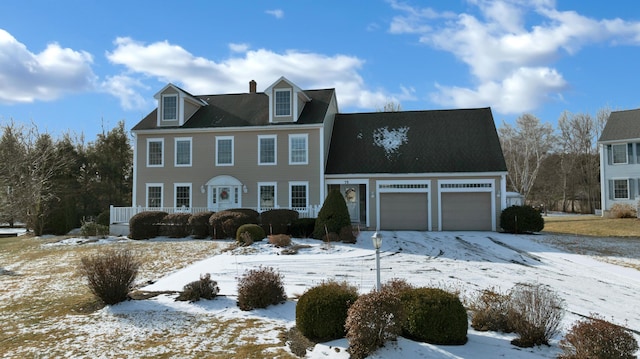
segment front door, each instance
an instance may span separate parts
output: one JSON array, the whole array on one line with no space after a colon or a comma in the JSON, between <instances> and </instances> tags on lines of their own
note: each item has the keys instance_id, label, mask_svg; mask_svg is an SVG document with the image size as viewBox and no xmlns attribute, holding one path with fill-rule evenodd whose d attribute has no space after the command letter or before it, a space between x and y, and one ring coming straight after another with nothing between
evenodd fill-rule
<instances>
[{"instance_id":1,"label":"front door","mask_svg":"<svg viewBox=\"0 0 640 359\"><path fill-rule=\"evenodd\" d=\"M351 222L356 223L360 221L360 199L359 186L356 184L340 184L340 190L344 197L350 216Z\"/></svg>"},{"instance_id":2,"label":"front door","mask_svg":"<svg viewBox=\"0 0 640 359\"><path fill-rule=\"evenodd\" d=\"M240 198L240 186L220 185L208 185L208 206L210 210L217 211L221 211L226 209L237 208L241 207Z\"/></svg>"}]
</instances>

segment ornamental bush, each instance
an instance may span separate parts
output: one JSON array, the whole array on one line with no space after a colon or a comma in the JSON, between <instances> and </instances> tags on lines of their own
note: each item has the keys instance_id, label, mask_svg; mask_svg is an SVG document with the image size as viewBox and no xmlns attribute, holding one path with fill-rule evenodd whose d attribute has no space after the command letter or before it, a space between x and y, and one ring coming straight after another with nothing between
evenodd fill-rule
<instances>
[{"instance_id":1,"label":"ornamental bush","mask_svg":"<svg viewBox=\"0 0 640 359\"><path fill-rule=\"evenodd\" d=\"M631 204L615 203L609 211L609 216L613 218L637 218L637 210Z\"/></svg>"},{"instance_id":2,"label":"ornamental bush","mask_svg":"<svg viewBox=\"0 0 640 359\"><path fill-rule=\"evenodd\" d=\"M532 347L538 345L548 345L550 338L557 334L559 326L564 314L564 302L554 291L547 286L539 283L518 283L510 292L508 321L510 326L519 337L513 340L511 344L521 347Z\"/></svg>"},{"instance_id":3,"label":"ornamental bush","mask_svg":"<svg viewBox=\"0 0 640 359\"><path fill-rule=\"evenodd\" d=\"M265 232L270 235L274 234L287 234L292 223L299 218L299 214L297 211L289 209L272 209L261 213L260 218L260 222Z\"/></svg>"},{"instance_id":4,"label":"ornamental bush","mask_svg":"<svg viewBox=\"0 0 640 359\"><path fill-rule=\"evenodd\" d=\"M599 316L594 314L593 318L589 318L575 323L560 343L563 353L557 357L560 359L580 359L584 358L595 359L636 359L635 353L639 350L638 344L634 336L629 331L622 327L606 321Z\"/></svg>"},{"instance_id":5,"label":"ornamental bush","mask_svg":"<svg viewBox=\"0 0 640 359\"><path fill-rule=\"evenodd\" d=\"M110 229L108 225L102 225L95 222L84 222L80 228L80 232L81 236L86 237L94 236L97 237L106 238L109 234Z\"/></svg>"},{"instance_id":6,"label":"ornamental bush","mask_svg":"<svg viewBox=\"0 0 640 359\"><path fill-rule=\"evenodd\" d=\"M249 245L257 241L262 241L265 237L264 231L260 225L254 224L244 224L237 229L236 236L236 241L240 244Z\"/></svg>"},{"instance_id":7,"label":"ornamental bush","mask_svg":"<svg viewBox=\"0 0 640 359\"><path fill-rule=\"evenodd\" d=\"M207 299L214 299L217 295L219 293L219 289L216 281L211 280L209 272L204 275L201 275L199 281L194 281L185 285L182 292L180 294L176 299L178 301L186 301L193 302L198 301L202 298Z\"/></svg>"},{"instance_id":8,"label":"ornamental bush","mask_svg":"<svg viewBox=\"0 0 640 359\"><path fill-rule=\"evenodd\" d=\"M509 333L514 331L509 322L509 305L510 297L509 293L503 293L494 288L481 290L469 303L468 308L472 315L471 323L471 327L479 331L496 331Z\"/></svg>"},{"instance_id":9,"label":"ornamental bush","mask_svg":"<svg viewBox=\"0 0 640 359\"><path fill-rule=\"evenodd\" d=\"M312 238L322 239L329 233L334 233L339 234L341 229L347 226L351 227L351 221L347 206L343 196L339 190L330 190L325 200L316 220Z\"/></svg>"},{"instance_id":10,"label":"ornamental bush","mask_svg":"<svg viewBox=\"0 0 640 359\"><path fill-rule=\"evenodd\" d=\"M400 295L403 306L402 331L404 337L414 340L433 344L448 345L461 345L466 343L468 324L466 311L459 298L453 294L437 288L430 288L422 287L405 291Z\"/></svg>"},{"instance_id":11,"label":"ornamental bush","mask_svg":"<svg viewBox=\"0 0 640 359\"><path fill-rule=\"evenodd\" d=\"M530 206L512 206L503 210L500 217L500 227L506 232L517 234L522 233L541 232L544 227L544 221L540 212Z\"/></svg>"},{"instance_id":12,"label":"ornamental bush","mask_svg":"<svg viewBox=\"0 0 640 359\"><path fill-rule=\"evenodd\" d=\"M173 213L169 214L162 219L161 224L159 231L159 235L163 236L167 236L171 238L183 238L189 236L191 231L188 225L190 219L192 215L189 213Z\"/></svg>"},{"instance_id":13,"label":"ornamental bush","mask_svg":"<svg viewBox=\"0 0 640 359\"><path fill-rule=\"evenodd\" d=\"M211 235L211 228L209 222L209 218L215 213L210 211L204 211L206 212L195 213L189 218L188 225L194 238L201 239L205 238Z\"/></svg>"},{"instance_id":14,"label":"ornamental bush","mask_svg":"<svg viewBox=\"0 0 640 359\"><path fill-rule=\"evenodd\" d=\"M292 237L299 238L307 238L312 237L315 226L316 218L300 218L294 221L293 221L290 227L290 233L289 233Z\"/></svg>"},{"instance_id":15,"label":"ornamental bush","mask_svg":"<svg viewBox=\"0 0 640 359\"><path fill-rule=\"evenodd\" d=\"M320 342L343 338L345 335L345 324L349 307L357 300L358 296L357 288L345 282L328 281L307 290L298 300L296 307L296 326L304 336L311 340Z\"/></svg>"},{"instance_id":16,"label":"ornamental bush","mask_svg":"<svg viewBox=\"0 0 640 359\"><path fill-rule=\"evenodd\" d=\"M245 224L257 224L257 220L249 215L238 211L225 210L212 214L209 221L212 232L212 239L219 239L236 238L237 231L239 227Z\"/></svg>"},{"instance_id":17,"label":"ornamental bush","mask_svg":"<svg viewBox=\"0 0 640 359\"><path fill-rule=\"evenodd\" d=\"M137 275L140 264L129 250L118 250L108 249L94 255L81 258L80 273L86 278L88 286L91 292L105 304L110 305L119 303L128 299L128 294Z\"/></svg>"},{"instance_id":18,"label":"ornamental bush","mask_svg":"<svg viewBox=\"0 0 640 359\"><path fill-rule=\"evenodd\" d=\"M147 211L136 214L129 220L129 238L136 240L154 238L159 235L159 224L168 213L161 211Z\"/></svg>"},{"instance_id":19,"label":"ornamental bush","mask_svg":"<svg viewBox=\"0 0 640 359\"><path fill-rule=\"evenodd\" d=\"M282 275L274 269L270 267L259 267L259 268L246 271L238 283L238 300L237 304L240 309L244 311L251 310L257 308L265 308L268 306L282 303L287 299L282 280Z\"/></svg>"}]
</instances>

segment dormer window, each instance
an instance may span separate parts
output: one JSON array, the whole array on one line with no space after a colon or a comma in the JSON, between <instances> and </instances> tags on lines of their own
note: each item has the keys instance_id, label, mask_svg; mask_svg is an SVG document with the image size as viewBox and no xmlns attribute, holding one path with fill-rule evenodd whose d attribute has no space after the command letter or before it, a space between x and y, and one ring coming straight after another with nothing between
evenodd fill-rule
<instances>
[{"instance_id":1,"label":"dormer window","mask_svg":"<svg viewBox=\"0 0 640 359\"><path fill-rule=\"evenodd\" d=\"M291 97L291 89L280 90L276 89L275 92L275 116L291 116L291 104L292 106Z\"/></svg>"},{"instance_id":2,"label":"dormer window","mask_svg":"<svg viewBox=\"0 0 640 359\"><path fill-rule=\"evenodd\" d=\"M176 121L178 118L178 95L162 95L162 121Z\"/></svg>"}]
</instances>

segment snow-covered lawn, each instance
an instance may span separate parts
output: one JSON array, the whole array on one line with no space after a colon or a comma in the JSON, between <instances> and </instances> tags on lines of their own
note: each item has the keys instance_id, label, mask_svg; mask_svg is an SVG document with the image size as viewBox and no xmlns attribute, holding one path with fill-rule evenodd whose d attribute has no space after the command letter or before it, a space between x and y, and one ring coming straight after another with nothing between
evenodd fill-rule
<instances>
[{"instance_id":1,"label":"snow-covered lawn","mask_svg":"<svg viewBox=\"0 0 640 359\"><path fill-rule=\"evenodd\" d=\"M264 346L264 357L286 357L287 348L279 334L295 325L295 298L309 288L327 279L347 280L365 294L375 287L375 253L371 243L372 232L361 232L357 244L325 243L307 239L294 239L295 243L309 245L294 255L283 255L265 241L217 254L171 273L156 273L156 278L146 275L143 280L158 279L141 288L147 291L180 291L185 284L198 279L201 274L210 273L221 289L219 298L194 303L176 302L173 295L160 295L150 299L131 301L82 315L69 315L22 329L55 332L62 328L66 334L59 338L53 335L46 344L47 352L39 352L41 345L26 342L19 352L3 353L7 357L20 357L26 354L38 354L43 357L138 357L142 356L189 357L243 357L237 349L245 345ZM579 318L596 313L637 333L640 329L640 270L640 239L603 239L547 235L512 235L489 232L382 232L381 275L383 282L393 278L403 278L417 286L433 286L458 290L465 296L492 287L506 291L518 282L535 282L549 285L566 301L566 312L563 322L564 332ZM555 358L560 352L557 345L561 337L554 338L550 346L523 349L510 345L514 335L475 331L469 327L468 344L461 346L439 346L414 342L401 338L380 349L370 358ZM246 271L261 266L274 267L283 275L286 293L291 299L286 303L265 309L242 312L235 306L237 279ZM307 358L348 358L348 342L344 339L318 345L308 354ZM23 263L0 263L5 271L21 274ZM64 248L78 247L76 238L45 246ZM204 241L184 240L177 245L190 246ZM0 304L13 294L0 290ZM115 245L107 240L81 246ZM13 319L5 313L0 315L2 321ZM230 241L219 241L221 247L229 245ZM6 276L0 276L0 285L4 282Z\"/></svg>"}]
</instances>

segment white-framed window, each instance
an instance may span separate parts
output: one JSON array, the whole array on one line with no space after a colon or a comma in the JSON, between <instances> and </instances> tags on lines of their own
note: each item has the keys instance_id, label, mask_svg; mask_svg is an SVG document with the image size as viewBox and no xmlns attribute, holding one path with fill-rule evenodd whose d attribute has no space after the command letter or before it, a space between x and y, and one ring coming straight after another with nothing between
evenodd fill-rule
<instances>
[{"instance_id":1,"label":"white-framed window","mask_svg":"<svg viewBox=\"0 0 640 359\"><path fill-rule=\"evenodd\" d=\"M166 95L162 95L162 117L161 117L163 121L176 121L178 118L178 94L168 94Z\"/></svg>"},{"instance_id":2,"label":"white-framed window","mask_svg":"<svg viewBox=\"0 0 640 359\"><path fill-rule=\"evenodd\" d=\"M191 207L191 193L192 183L174 183L174 206L178 208L182 207L189 208Z\"/></svg>"},{"instance_id":3,"label":"white-framed window","mask_svg":"<svg viewBox=\"0 0 640 359\"><path fill-rule=\"evenodd\" d=\"M628 179L614 179L613 182L613 189L614 199L629 199L629 183Z\"/></svg>"},{"instance_id":4,"label":"white-framed window","mask_svg":"<svg viewBox=\"0 0 640 359\"><path fill-rule=\"evenodd\" d=\"M302 182L296 181L294 182L289 182L289 192L290 204L289 204L291 208L304 208L308 207L308 196L309 198L308 189L308 182Z\"/></svg>"},{"instance_id":5,"label":"white-framed window","mask_svg":"<svg viewBox=\"0 0 640 359\"><path fill-rule=\"evenodd\" d=\"M308 164L308 134L290 134L289 137L289 164L298 165L304 164Z\"/></svg>"},{"instance_id":6,"label":"white-framed window","mask_svg":"<svg viewBox=\"0 0 640 359\"><path fill-rule=\"evenodd\" d=\"M292 101L291 103L292 91L289 89L275 89L275 117L282 116L291 116L292 111L291 109Z\"/></svg>"},{"instance_id":7,"label":"white-framed window","mask_svg":"<svg viewBox=\"0 0 640 359\"><path fill-rule=\"evenodd\" d=\"M160 138L151 138L147 140L147 167L162 167L164 163L163 161L164 143L164 139Z\"/></svg>"},{"instance_id":8,"label":"white-framed window","mask_svg":"<svg viewBox=\"0 0 640 359\"><path fill-rule=\"evenodd\" d=\"M258 135L258 165L277 165L277 135Z\"/></svg>"},{"instance_id":9,"label":"white-framed window","mask_svg":"<svg viewBox=\"0 0 640 359\"><path fill-rule=\"evenodd\" d=\"M612 145L612 154L613 164L626 164L628 161L627 148L627 144L616 144Z\"/></svg>"},{"instance_id":10,"label":"white-framed window","mask_svg":"<svg viewBox=\"0 0 640 359\"><path fill-rule=\"evenodd\" d=\"M216 136L216 165L221 166L232 166L234 163L234 136Z\"/></svg>"},{"instance_id":11,"label":"white-framed window","mask_svg":"<svg viewBox=\"0 0 640 359\"><path fill-rule=\"evenodd\" d=\"M277 208L277 182L258 182L258 198L259 208L262 210L268 209Z\"/></svg>"},{"instance_id":12,"label":"white-framed window","mask_svg":"<svg viewBox=\"0 0 640 359\"><path fill-rule=\"evenodd\" d=\"M175 166L179 167L190 166L192 165L192 137L181 137L179 138L175 138Z\"/></svg>"},{"instance_id":13,"label":"white-framed window","mask_svg":"<svg viewBox=\"0 0 640 359\"><path fill-rule=\"evenodd\" d=\"M146 183L146 207L163 207L163 183Z\"/></svg>"}]
</instances>

